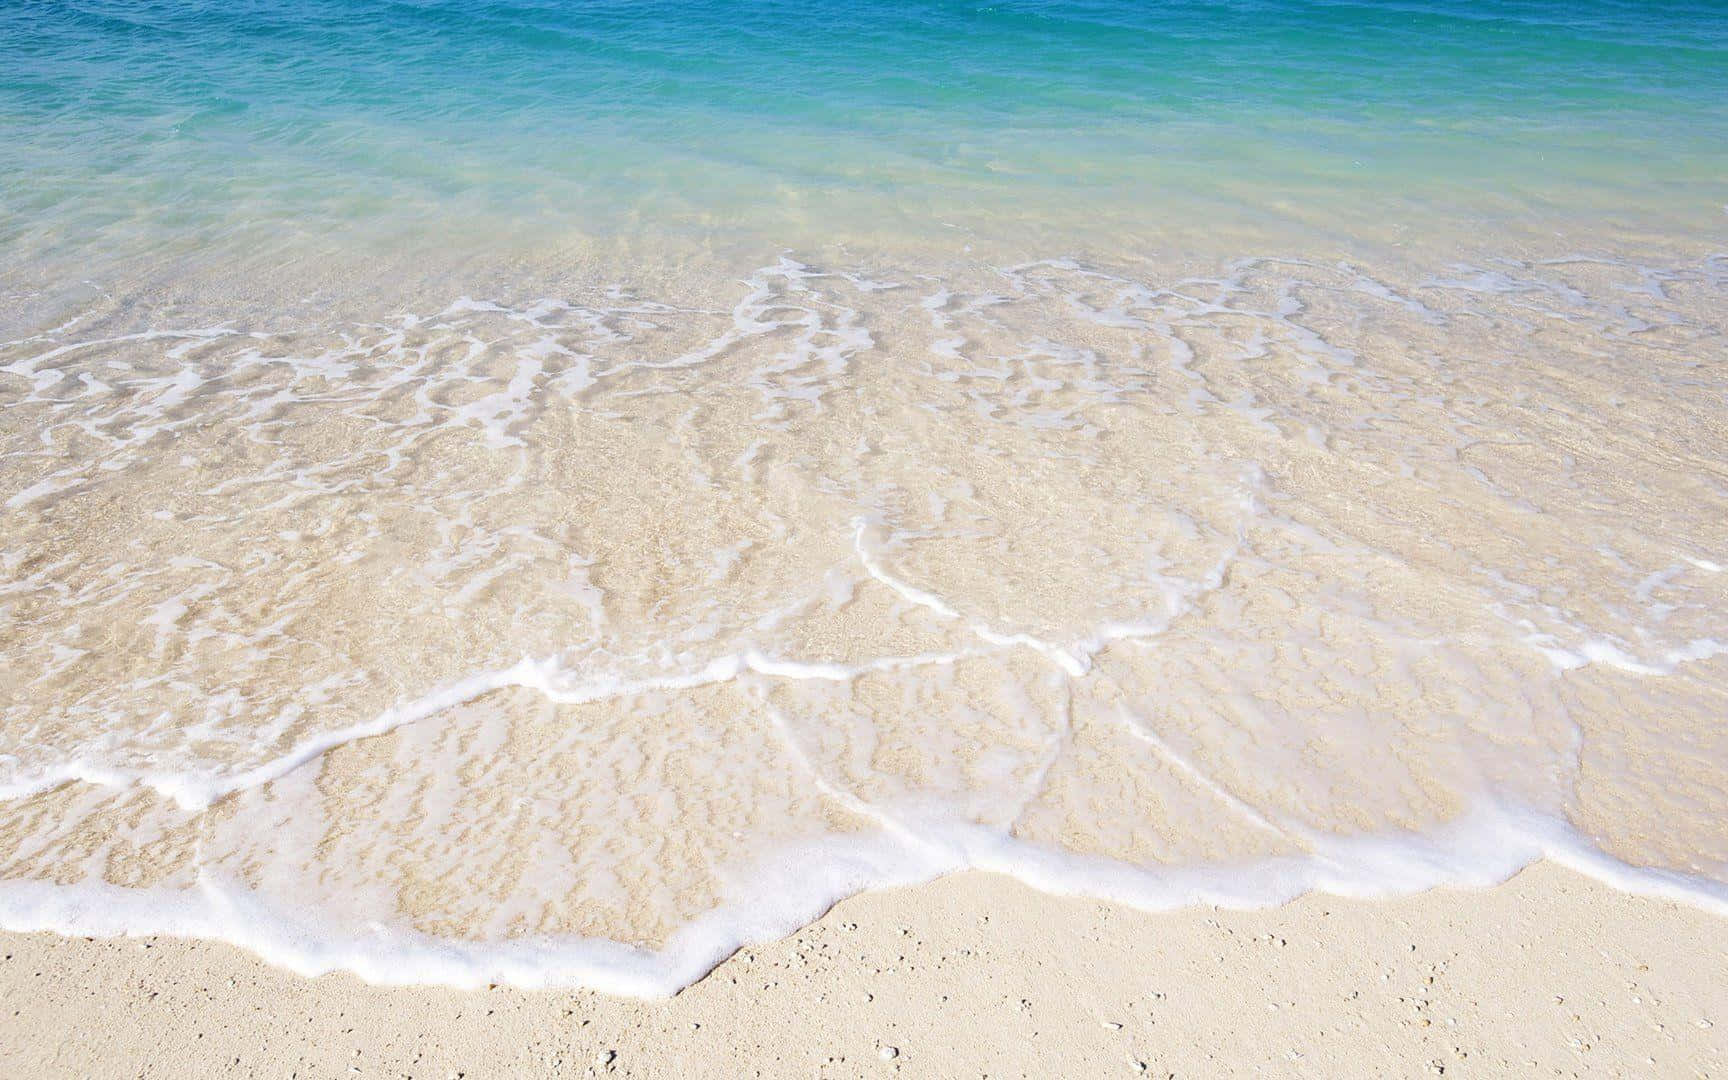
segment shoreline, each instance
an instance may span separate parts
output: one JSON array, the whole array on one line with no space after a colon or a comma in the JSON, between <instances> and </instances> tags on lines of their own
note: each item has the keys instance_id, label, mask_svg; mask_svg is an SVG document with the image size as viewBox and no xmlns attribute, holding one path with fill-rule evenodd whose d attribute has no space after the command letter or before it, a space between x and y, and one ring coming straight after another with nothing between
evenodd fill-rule
<instances>
[{"instance_id":1,"label":"shoreline","mask_svg":"<svg viewBox=\"0 0 1728 1080\"><path fill-rule=\"evenodd\" d=\"M1714 409L1693 349L1716 334L1717 262L1656 274L1592 265L1384 281L1310 263L1237 266L1221 280L1154 283L1057 261L960 281L810 269L787 258L738 283L724 309L615 296L511 307L468 297L432 315L276 334L215 324L176 333L96 323L12 343L32 390L17 404L19 459L48 476L13 494L20 548L69 553L66 564L20 571L19 588L100 602L21 608L14 654L40 672L19 708L1 839L17 927L80 932L166 931L237 941L305 974L342 966L388 982L539 985L540 939L616 943L696 956L627 986L628 945L584 961L581 980L612 992L669 993L741 942L783 934L861 885L901 884L965 865L1138 905L1279 902L1307 887L1354 895L1499 881L1539 854L1591 870L1570 834L1473 817L1479 802L1568 807L1569 829L1666 888L1679 870L1721 866L1720 788L1707 768L1723 703L1714 597L1727 596L1710 514ZM883 823L935 841L860 859ZM468 941L497 944L528 973L468 962ZM379 925L431 934L426 967ZM256 901L193 891L229 879L253 886Z\"/></svg>"},{"instance_id":2,"label":"shoreline","mask_svg":"<svg viewBox=\"0 0 1728 1080\"><path fill-rule=\"evenodd\" d=\"M979 831L971 847L965 830L946 837L958 862L920 861L900 849L891 836L863 837L832 851L825 845L780 851L749 873L729 878L739 898L716 905L655 945L606 938L517 936L487 941L451 940L405 926L335 932L316 918L221 877L170 890L128 887L107 882L0 881L0 935L48 934L64 938L200 942L234 948L272 969L310 980L338 974L381 989L472 991L502 987L528 993L584 993L640 1001L667 1001L707 978L736 954L783 941L822 921L835 908L868 894L914 890L954 877L999 879L1045 898L1099 903L1153 917L1199 909L1240 912L1280 909L1312 898L1374 904L1403 901L1433 893L1492 890L1541 865L1580 877L1615 894L1674 904L1712 917L1728 918L1728 894L1708 878L1624 863L1559 820L1501 810L1473 812L1427 833L1342 836L1301 856L1272 856L1257 864L1145 868L1045 850Z\"/></svg>"},{"instance_id":3,"label":"shoreline","mask_svg":"<svg viewBox=\"0 0 1728 1080\"><path fill-rule=\"evenodd\" d=\"M1048 896L996 875L973 872L848 898L810 926L777 942L744 949L671 1000L631 1000L587 992L374 987L345 974L300 978L228 945L160 938L85 939L8 932L0 964L0 1016L12 1031L39 1035L0 1041L0 1072L40 1076L263 1075L424 1077L518 1075L1227 1075L1266 1067L1294 1075L1710 1075L1728 1066L1728 954L1718 916L1677 903L1631 896L1546 862L1488 890L1438 890L1396 900L1361 901L1311 894L1282 907L1244 911L1199 907L1154 915L1088 899Z\"/></svg>"}]
</instances>

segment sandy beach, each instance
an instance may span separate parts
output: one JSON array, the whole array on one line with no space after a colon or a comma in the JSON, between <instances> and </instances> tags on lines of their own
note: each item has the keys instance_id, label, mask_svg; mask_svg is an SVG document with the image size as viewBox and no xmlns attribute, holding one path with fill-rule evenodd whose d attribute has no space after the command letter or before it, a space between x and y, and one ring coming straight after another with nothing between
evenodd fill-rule
<instances>
[{"instance_id":1,"label":"sandy beach","mask_svg":"<svg viewBox=\"0 0 1728 1080\"><path fill-rule=\"evenodd\" d=\"M1728 1067L1728 952L1719 919L1677 904L1628 896L1542 863L1499 887L1369 903L1312 895L1284 907L1249 912L1202 908L1152 915L1089 900L1049 897L997 876L965 873L919 887L861 894L786 940L742 951L674 999L642 1001L578 992L372 987L343 974L303 980L226 945L163 939L68 939L46 934L5 935L0 977L0 1074L22 1077L269 1076L321 1077L686 1076L836 1077L872 1075L971 1077L1136 1076L1718 1076Z\"/></svg>"},{"instance_id":2,"label":"sandy beach","mask_svg":"<svg viewBox=\"0 0 1728 1080\"><path fill-rule=\"evenodd\" d=\"M1679 0L831 0L738 4L601 0L28 0L0 4L0 1080L70 1077L1477 1077L1728 1077L1728 69L1728 6Z\"/></svg>"}]
</instances>

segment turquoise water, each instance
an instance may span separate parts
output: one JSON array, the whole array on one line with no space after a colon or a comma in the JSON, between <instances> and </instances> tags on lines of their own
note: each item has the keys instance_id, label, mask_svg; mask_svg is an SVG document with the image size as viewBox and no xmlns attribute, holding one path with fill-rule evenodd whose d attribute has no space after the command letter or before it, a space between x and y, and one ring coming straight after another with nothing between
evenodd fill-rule
<instances>
[{"instance_id":1,"label":"turquoise water","mask_svg":"<svg viewBox=\"0 0 1728 1080\"><path fill-rule=\"evenodd\" d=\"M105 253L233 242L252 250L306 235L485 248L517 240L664 232L803 245L860 236L929 237L946 226L1058 248L1083 235L1150 244L1186 230L1381 232L1511 223L1540 229L1619 226L1682 234L1721 229L1728 171L1728 6L1718 3L1502 2L1277 2L673 3L315 0L21 2L0 8L0 239L19 254L88 245Z\"/></svg>"}]
</instances>

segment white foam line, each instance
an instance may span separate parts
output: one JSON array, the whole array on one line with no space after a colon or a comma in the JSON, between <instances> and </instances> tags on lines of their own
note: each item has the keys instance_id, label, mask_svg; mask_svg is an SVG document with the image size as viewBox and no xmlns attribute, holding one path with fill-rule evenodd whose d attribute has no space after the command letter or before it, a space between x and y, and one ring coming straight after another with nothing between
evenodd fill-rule
<instances>
[{"instance_id":1,"label":"white foam line","mask_svg":"<svg viewBox=\"0 0 1728 1080\"><path fill-rule=\"evenodd\" d=\"M1249 823L1269 833L1282 837L1289 837L1292 833L1272 822L1252 806L1222 786L1178 752L1123 706L1118 706L1113 712L1121 724L1133 737L1149 746L1160 759L1208 793Z\"/></svg>"},{"instance_id":2,"label":"white foam line","mask_svg":"<svg viewBox=\"0 0 1728 1080\"><path fill-rule=\"evenodd\" d=\"M1060 721L1058 728L1047 737L1046 744L1048 750L1035 775L1026 786L1027 795L1021 801L1007 827L1009 833L1016 831L1030 809L1045 792L1051 773L1062 760L1070 747L1074 733L1072 688L1066 688L1057 710Z\"/></svg>"},{"instance_id":3,"label":"white foam line","mask_svg":"<svg viewBox=\"0 0 1728 1080\"><path fill-rule=\"evenodd\" d=\"M866 544L866 533L872 522L862 517L854 520L854 548L866 572L874 579L915 605L925 608L947 619L961 620L962 616L937 595L918 588L888 573Z\"/></svg>"},{"instance_id":4,"label":"white foam line","mask_svg":"<svg viewBox=\"0 0 1728 1080\"><path fill-rule=\"evenodd\" d=\"M794 735L783 713L770 705L764 709L770 723L795 765L806 775L822 794L856 816L875 823L886 833L910 848L928 853L941 851L940 846L931 844L918 835L916 831L896 816L850 791L836 785L818 770Z\"/></svg>"},{"instance_id":5,"label":"white foam line","mask_svg":"<svg viewBox=\"0 0 1728 1080\"><path fill-rule=\"evenodd\" d=\"M1323 837L1311 855L1151 868L1038 848L991 827L960 823L932 826L912 848L901 837L880 833L850 834L778 852L752 869L724 904L684 926L656 951L604 939L544 936L489 942L438 939L410 929L369 924L362 930L337 930L301 907L285 908L212 871L202 872L195 889L132 889L104 883L61 885L38 881L0 881L0 928L13 932L54 932L69 936L168 936L220 940L252 951L268 962L309 977L341 969L376 984L478 987L499 982L526 988L586 987L621 996L664 997L687 987L741 947L778 938L814 921L838 900L868 889L913 884L965 869L1000 873L1049 894L1087 896L1153 912L1204 904L1239 909L1273 906L1315 892L1364 900L1407 895L1438 887L1467 888L1493 886L1543 858L1630 894L1682 902L1728 918L1728 887L1678 872L1632 867L1598 850L1562 820L1513 808L1487 806L1424 834Z\"/></svg>"},{"instance_id":6,"label":"white foam line","mask_svg":"<svg viewBox=\"0 0 1728 1080\"><path fill-rule=\"evenodd\" d=\"M409 703L386 710L368 722L320 734L300 742L283 755L241 773L224 776L208 776L104 768L74 761L0 785L0 800L20 799L74 781L109 787L142 786L154 790L185 810L202 811L227 794L261 785L281 777L337 747L353 741L379 735L466 702L501 687L527 684L521 680L523 668L533 663L525 660L509 670L479 674L439 689Z\"/></svg>"},{"instance_id":7,"label":"white foam line","mask_svg":"<svg viewBox=\"0 0 1728 1080\"><path fill-rule=\"evenodd\" d=\"M1561 672L1596 664L1643 676L1660 677L1672 675L1682 666L1706 660L1728 653L1728 644L1714 639L1695 639L1683 646L1664 650L1658 660L1650 661L1642 660L1628 652L1617 642L1603 638L1592 638L1573 648L1562 647L1552 634L1534 634L1526 636L1525 643L1547 658Z\"/></svg>"},{"instance_id":8,"label":"white foam line","mask_svg":"<svg viewBox=\"0 0 1728 1080\"><path fill-rule=\"evenodd\" d=\"M0 367L0 371L27 376L36 374L42 364L73 352L108 345L173 340L191 343L238 336L257 337L223 325L219 326L173 331L147 331L107 338L83 340L62 345L5 367Z\"/></svg>"},{"instance_id":9,"label":"white foam line","mask_svg":"<svg viewBox=\"0 0 1728 1080\"><path fill-rule=\"evenodd\" d=\"M871 578L886 586L910 602L933 612L946 619L963 622L970 633L991 644L1004 647L1025 646L1042 654L1075 679L1083 676L1090 670L1090 657L1077 656L1073 651L1024 633L1002 633L982 624L969 621L937 595L903 581L886 570L867 545L866 536L870 523L866 518L855 519L854 547L862 565Z\"/></svg>"},{"instance_id":10,"label":"white foam line","mask_svg":"<svg viewBox=\"0 0 1728 1080\"><path fill-rule=\"evenodd\" d=\"M1124 640L1142 640L1163 634L1175 620L1190 611L1200 597L1222 586L1229 568L1247 541L1247 525L1260 509L1255 493L1263 482L1263 471L1255 464L1243 473L1244 490L1239 500L1244 516L1237 526L1235 540L1198 581L1183 581L1180 586L1166 589L1166 612L1162 618L1102 624L1093 635L1062 646L1026 633L1003 633L984 623L969 620L939 596L904 581L889 572L873 552L867 538L873 523L865 516L854 519L853 547L858 558L868 575L912 603L946 619L962 622L968 631L985 642L1002 647L1027 647L1045 656L1072 678L1082 678L1090 672L1094 656L1112 642Z\"/></svg>"},{"instance_id":11,"label":"white foam line","mask_svg":"<svg viewBox=\"0 0 1728 1080\"><path fill-rule=\"evenodd\" d=\"M504 688L534 689L556 704L584 704L659 691L685 690L732 681L749 671L776 679L850 681L868 673L952 664L967 653L932 653L874 658L854 665L789 660L751 649L717 658L694 671L653 678L626 679L609 673L577 682L567 681L557 658L525 658L510 668L477 674L435 690L411 702L387 709L369 721L309 737L278 757L239 773L214 776L118 769L73 761L0 784L0 800L17 800L73 782L109 787L143 786L162 794L184 810L198 811L235 792L258 787L282 777L342 745L384 734Z\"/></svg>"}]
</instances>

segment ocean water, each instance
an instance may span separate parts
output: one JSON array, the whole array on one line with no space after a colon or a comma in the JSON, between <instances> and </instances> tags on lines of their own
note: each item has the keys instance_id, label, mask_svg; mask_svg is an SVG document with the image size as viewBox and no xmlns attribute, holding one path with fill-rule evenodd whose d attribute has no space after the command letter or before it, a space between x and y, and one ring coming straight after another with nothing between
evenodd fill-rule
<instances>
[{"instance_id":1,"label":"ocean water","mask_svg":"<svg viewBox=\"0 0 1728 1080\"><path fill-rule=\"evenodd\" d=\"M8 179L0 236L26 254L109 258L177 251L283 250L300 241L488 251L504 240L542 244L653 233L741 246L740 255L886 238L927 246L941 229L977 230L1044 258L1080 243L1168 250L1174 237L1281 228L1355 235L1472 224L1568 231L1596 224L1682 230L1721 225L1728 63L1722 8L1714 3L1410 2L634 3L318 0L53 3L25 0L0 11L0 168Z\"/></svg>"},{"instance_id":2,"label":"ocean water","mask_svg":"<svg viewBox=\"0 0 1728 1080\"><path fill-rule=\"evenodd\" d=\"M1140 906L1276 903L1313 888L1362 897L1494 882L1545 856L1624 887L1728 911L1728 9L1708 3L733 3L17 2L0 20L0 927L221 937L306 973L341 967L380 981L586 985L637 995L676 991L743 943L788 933L846 894L973 867Z\"/></svg>"}]
</instances>

